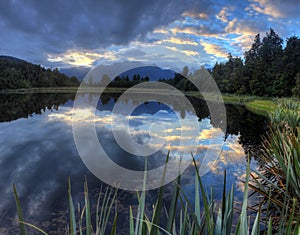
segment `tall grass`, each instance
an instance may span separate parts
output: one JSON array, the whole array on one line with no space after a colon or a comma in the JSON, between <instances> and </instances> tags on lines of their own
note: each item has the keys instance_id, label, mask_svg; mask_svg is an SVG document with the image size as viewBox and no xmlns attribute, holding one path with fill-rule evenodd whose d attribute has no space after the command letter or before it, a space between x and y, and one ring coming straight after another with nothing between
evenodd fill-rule
<instances>
[{"instance_id":1,"label":"tall grass","mask_svg":"<svg viewBox=\"0 0 300 235\"><path fill-rule=\"evenodd\" d=\"M166 187L160 187L158 197L151 213L147 214L145 209L146 201L146 190L138 194L138 208L135 213L130 206L130 218L128 222L129 235L157 235L162 234L183 235L188 234L193 235L200 234L219 235L227 235L231 234L244 235L249 234L253 235L264 234L273 234L274 229L273 224L273 219L268 220L267 230L261 232L261 211L258 211L252 224L248 210L248 186L250 174L250 168L248 163L242 208L239 212L238 222L235 226L233 222L234 210L234 193L233 186L227 193L226 184L226 171L224 174L224 185L222 199L220 208L216 207L213 197L208 196L203 186L201 179L196 168L196 174L194 186L195 190L194 207L185 194L181 189L180 176L173 185L173 192L170 209L166 209L163 202L163 192ZM84 184L84 205L82 210L80 210L80 216L76 216L71 191L71 183L69 180L69 200L70 220L66 234L70 235L85 234L94 234L98 235L107 234L117 234L118 221L117 211L112 224L108 229L109 218L112 213L113 202L116 200L117 192L111 188L107 188L104 193L101 190L97 204L95 218L92 219L92 213L89 200L87 181ZM281 230L280 234L298 234L298 228L294 222L294 217L290 218L285 229ZM18 213L21 229L21 235L26 235L25 225L31 226L44 234L48 233L24 222L22 213ZM18 211L21 211L21 206L17 194L15 194ZM167 221L162 224L160 219L163 214L166 214ZM292 209L291 213L296 211L296 204L294 199ZM177 210L180 216L175 216ZM147 176L145 173L145 183ZM285 226L287 221L283 221ZM95 224L91 223L95 220Z\"/></svg>"},{"instance_id":2,"label":"tall grass","mask_svg":"<svg viewBox=\"0 0 300 235\"><path fill-rule=\"evenodd\" d=\"M269 128L269 132L264 136L263 149L263 153L261 157L264 163L260 172L256 172L257 176L253 176L250 187L263 197L262 201L258 204L258 208L263 208L264 218L272 218L273 229L279 234L288 233L289 235L292 230L299 226L300 216L300 128L300 106L298 102L292 102L290 101L283 104L274 112L270 116L271 124ZM266 225L269 222L265 220Z\"/></svg>"}]
</instances>

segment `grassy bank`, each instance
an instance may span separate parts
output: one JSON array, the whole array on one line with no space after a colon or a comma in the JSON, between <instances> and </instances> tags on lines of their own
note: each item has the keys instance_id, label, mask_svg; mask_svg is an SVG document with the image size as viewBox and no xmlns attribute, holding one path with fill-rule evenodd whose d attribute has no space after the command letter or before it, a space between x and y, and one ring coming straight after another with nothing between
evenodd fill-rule
<instances>
[{"instance_id":1,"label":"grassy bank","mask_svg":"<svg viewBox=\"0 0 300 235\"><path fill-rule=\"evenodd\" d=\"M295 102L299 102L299 99L293 98L279 98L265 97L249 96L241 95L223 94L222 97L225 104L230 104L243 105L249 110L260 115L264 115L266 116L270 113L274 111L284 103L289 100L291 100ZM43 88L34 88L18 89L4 90L0 91L0 94L19 94L42 93L76 93L79 89L76 87L45 87ZM105 93L120 93L124 92L127 88L121 88L109 87L105 89ZM99 88L95 87L89 88L81 88L81 93L99 93ZM205 99L213 101L220 101L219 97L213 94L205 93ZM203 99L203 95L198 92L185 92L185 94L191 96ZM140 93L138 92L146 93L149 89L140 90L139 89L135 92ZM158 91L152 91L152 90L148 92L156 92ZM164 95L166 91L162 91Z\"/></svg>"},{"instance_id":2,"label":"grassy bank","mask_svg":"<svg viewBox=\"0 0 300 235\"><path fill-rule=\"evenodd\" d=\"M273 112L277 109L283 104L289 101L297 103L298 102L300 102L299 99L295 98L284 98L268 97L248 96L242 95L222 94L222 97L225 104L230 104L243 105L249 110L260 115L268 116L269 114ZM211 95L207 94L205 95L206 99L213 101L218 101L218 97L215 95L209 94ZM203 96L197 92L187 92L188 95L196 97L203 99Z\"/></svg>"},{"instance_id":3,"label":"grassy bank","mask_svg":"<svg viewBox=\"0 0 300 235\"><path fill-rule=\"evenodd\" d=\"M23 94L40 93L76 93L78 88L76 87L38 87L40 88L34 87L36 88L31 88L13 89L2 90L1 89L0 94Z\"/></svg>"}]
</instances>

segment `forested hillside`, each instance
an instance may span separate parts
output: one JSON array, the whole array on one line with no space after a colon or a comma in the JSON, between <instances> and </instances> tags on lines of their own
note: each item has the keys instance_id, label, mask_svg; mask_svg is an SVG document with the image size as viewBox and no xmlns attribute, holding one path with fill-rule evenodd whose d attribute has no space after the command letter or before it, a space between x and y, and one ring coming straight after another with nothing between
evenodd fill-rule
<instances>
[{"instance_id":1,"label":"forested hillside","mask_svg":"<svg viewBox=\"0 0 300 235\"><path fill-rule=\"evenodd\" d=\"M7 89L27 88L36 87L57 87L76 86L80 85L76 77L69 77L59 72L58 69L49 69L44 68L39 65L32 64L22 60L13 57L5 56L0 56L0 90Z\"/></svg>"},{"instance_id":2,"label":"forested hillside","mask_svg":"<svg viewBox=\"0 0 300 235\"><path fill-rule=\"evenodd\" d=\"M228 56L228 61L225 63L216 63L212 70L212 75L220 88L221 92L226 93L244 94L262 96L274 96L278 97L287 96L300 96L300 39L295 36L286 39L285 43L272 28L266 35L266 36L261 39L260 34L257 34L251 47L251 49L244 54L244 59L237 57L234 58L230 53Z\"/></svg>"}]
</instances>

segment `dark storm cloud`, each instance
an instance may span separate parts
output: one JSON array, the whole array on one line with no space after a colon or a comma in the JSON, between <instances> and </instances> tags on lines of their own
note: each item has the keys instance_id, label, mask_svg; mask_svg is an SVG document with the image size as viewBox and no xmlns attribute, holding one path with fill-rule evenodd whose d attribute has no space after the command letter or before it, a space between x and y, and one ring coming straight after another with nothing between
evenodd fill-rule
<instances>
[{"instance_id":1,"label":"dark storm cloud","mask_svg":"<svg viewBox=\"0 0 300 235\"><path fill-rule=\"evenodd\" d=\"M36 0L20 1L12 1L0 1L0 31L2 39L8 44L11 40L15 43L20 43L26 47L34 47L43 51L55 53L62 52L69 48L80 48L91 49L108 46L112 44L123 45L136 38L142 38L148 32L159 26L167 24L179 18L182 13L190 8L201 11L208 11L211 9L209 1L182 1L148 0L144 1L136 0L122 1L124 0L104 1L85 1L81 0L67 1L54 0L52 1L40 1Z\"/></svg>"}]
</instances>

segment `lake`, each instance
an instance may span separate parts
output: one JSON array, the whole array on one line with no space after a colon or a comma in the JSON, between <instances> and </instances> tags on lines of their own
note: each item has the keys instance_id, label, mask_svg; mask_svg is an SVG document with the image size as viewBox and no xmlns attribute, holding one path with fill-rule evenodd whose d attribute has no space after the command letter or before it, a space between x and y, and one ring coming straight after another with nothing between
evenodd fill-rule
<instances>
[{"instance_id":1,"label":"lake","mask_svg":"<svg viewBox=\"0 0 300 235\"><path fill-rule=\"evenodd\" d=\"M11 185L16 184L26 221L46 230L51 234L64 234L65 226L68 221L68 176L71 180L74 203L83 205L83 184L85 176L88 182L91 201L94 205L100 189L104 190L108 186L93 175L85 165L79 155L73 138L72 125L73 101L76 94L1 94L0 100L0 234L18 234L17 212ZM165 158L169 150L173 151L174 155L179 154L178 142L179 126L178 118L184 120L197 120L199 128L198 133L199 138L194 139L194 144L199 145L196 159L201 159L211 141L217 141L222 144L222 151L219 158L210 167L209 172L202 177L205 187L214 189L216 200L220 197L223 187L223 176L225 168L227 172L227 183L228 189L232 184L236 190L235 200L240 202L243 192L243 185L241 181L245 174L248 153L258 152L261 142L260 136L266 131L267 121L265 117L257 115L247 110L243 106L231 105L226 105L227 125L226 133L221 134L216 123L212 123L206 103L199 98L187 97L195 110L195 114L185 110L176 110L175 106L171 107L155 101L146 102L136 107L133 112L129 121L129 128L133 139L138 143L143 144L152 140L148 130L154 122L164 126L164 136L159 136L165 143L165 147L151 155L148 165L149 169L154 169L164 164ZM143 170L144 164L144 156L132 155L119 146L112 133L111 114L119 94L103 94L98 102L95 123L98 138L105 151L114 162L125 168L138 171ZM118 197L115 207L119 214L119 221L124 224L120 227L119 234L125 234L129 226L129 204L136 208L136 193L123 190L118 190ZM192 200L194 196L194 170L192 163L182 175L182 187L187 196ZM151 210L152 205L157 195L157 188L147 192L147 210ZM170 183L166 188L164 197L166 205L170 203L172 188ZM125 118L120 113L114 116L114 125L123 125ZM251 155L251 168L255 169L259 167L257 160ZM120 104L125 109L134 102L129 99ZM91 95L87 95L88 100L98 98ZM90 115L89 110L85 108L84 115ZM110 174L118 174L116 171Z\"/></svg>"}]
</instances>

